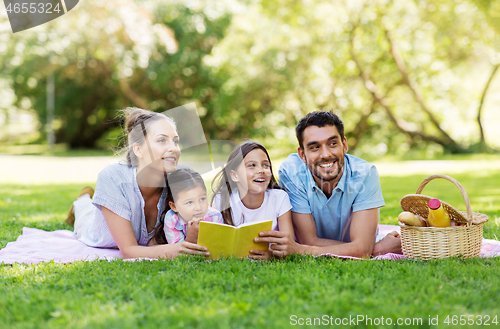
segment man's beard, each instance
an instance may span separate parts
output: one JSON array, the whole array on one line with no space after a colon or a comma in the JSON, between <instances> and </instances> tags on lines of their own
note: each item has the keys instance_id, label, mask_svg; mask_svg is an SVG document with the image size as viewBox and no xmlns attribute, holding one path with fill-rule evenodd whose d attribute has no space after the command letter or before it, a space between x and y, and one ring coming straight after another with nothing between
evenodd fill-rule
<instances>
[{"instance_id":1,"label":"man's beard","mask_svg":"<svg viewBox=\"0 0 500 329\"><path fill-rule=\"evenodd\" d=\"M336 157L325 160L323 160L315 162L313 168L309 168L314 176L322 181L329 182L334 180L337 179L340 174L342 168L344 164L342 160L342 164L339 158ZM322 176L316 171L316 167L319 167L319 165L324 163L328 163L331 162L336 162L337 167L336 172L333 176L326 178ZM307 164L307 159L304 153L305 160L306 158L306 162Z\"/></svg>"}]
</instances>

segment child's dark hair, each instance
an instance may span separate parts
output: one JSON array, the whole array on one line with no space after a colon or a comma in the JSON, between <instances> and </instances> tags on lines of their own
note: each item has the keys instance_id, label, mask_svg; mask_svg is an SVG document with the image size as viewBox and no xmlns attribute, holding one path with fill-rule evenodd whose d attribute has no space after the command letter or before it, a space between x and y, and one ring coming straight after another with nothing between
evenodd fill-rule
<instances>
[{"instance_id":1,"label":"child's dark hair","mask_svg":"<svg viewBox=\"0 0 500 329\"><path fill-rule=\"evenodd\" d=\"M299 121L295 129L298 142L300 147L304 150L303 139L303 133L306 128L310 126L324 127L325 126L335 126L337 129L342 141L344 140L344 127L343 123L337 115L333 113L326 111L316 111L309 113Z\"/></svg>"},{"instance_id":2,"label":"child's dark hair","mask_svg":"<svg viewBox=\"0 0 500 329\"><path fill-rule=\"evenodd\" d=\"M166 244L167 242L164 232L164 219L167 212L171 209L169 204L178 198L179 193L199 187L203 187L206 192L206 187L203 178L199 173L188 167L180 168L173 172L165 175L167 194L165 201L165 209L160 217L160 224L155 233L155 237L157 244Z\"/></svg>"},{"instance_id":3,"label":"child's dark hair","mask_svg":"<svg viewBox=\"0 0 500 329\"><path fill-rule=\"evenodd\" d=\"M256 149L262 150L266 155L269 161L271 173L271 179L266 189L281 189L273 175L271 161L267 151L264 146L256 142L249 141L241 144L236 147L229 156L229 157L225 166L215 177L212 183L212 189L213 193L211 202L212 206L216 195L220 195L220 210L225 224L234 225L231 213L230 198L233 190L237 189L237 185L234 181L230 179L230 174L232 170L236 171L240 164L247 154Z\"/></svg>"}]
</instances>

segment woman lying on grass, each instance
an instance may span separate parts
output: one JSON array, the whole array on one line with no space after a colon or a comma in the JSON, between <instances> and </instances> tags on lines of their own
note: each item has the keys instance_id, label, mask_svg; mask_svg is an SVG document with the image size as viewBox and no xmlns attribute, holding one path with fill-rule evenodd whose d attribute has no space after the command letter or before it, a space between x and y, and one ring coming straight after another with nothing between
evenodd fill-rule
<instances>
[{"instance_id":1,"label":"woman lying on grass","mask_svg":"<svg viewBox=\"0 0 500 329\"><path fill-rule=\"evenodd\" d=\"M127 164L117 163L104 168L99 174L93 199L87 196L84 200L90 208L83 217L79 216L78 209L83 207L75 207L76 227L81 227L79 240L92 247L119 248L124 258L146 257L151 258L173 258L181 254L209 255L205 247L184 241L173 244L156 244L154 237L160 225L160 218L165 209L167 193L166 182L167 173L175 172L180 155L179 139L176 126L173 120L162 114L134 108L127 113L126 128L128 140Z\"/></svg>"}]
</instances>

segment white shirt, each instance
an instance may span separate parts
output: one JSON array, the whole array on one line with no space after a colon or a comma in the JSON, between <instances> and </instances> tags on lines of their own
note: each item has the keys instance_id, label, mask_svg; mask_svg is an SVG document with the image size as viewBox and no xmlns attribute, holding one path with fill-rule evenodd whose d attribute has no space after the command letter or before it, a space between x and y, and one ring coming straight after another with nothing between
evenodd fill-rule
<instances>
[{"instance_id":1,"label":"white shirt","mask_svg":"<svg viewBox=\"0 0 500 329\"><path fill-rule=\"evenodd\" d=\"M255 209L248 209L242 202L238 191L233 191L230 198L231 213L234 225L238 226L244 223L252 223L261 222L269 220L273 220L272 230L279 231L277 218L282 215L291 210L292 207L288 195L285 191L277 189L269 189L264 192L264 200L260 207ZM220 195L216 195L214 199L214 207L218 210L222 212L220 205Z\"/></svg>"}]
</instances>

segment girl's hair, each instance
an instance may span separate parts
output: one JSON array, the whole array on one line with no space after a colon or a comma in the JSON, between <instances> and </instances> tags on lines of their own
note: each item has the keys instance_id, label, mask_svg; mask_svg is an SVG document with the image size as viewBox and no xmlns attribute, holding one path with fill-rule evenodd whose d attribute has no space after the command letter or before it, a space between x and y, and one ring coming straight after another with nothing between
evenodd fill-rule
<instances>
[{"instance_id":1,"label":"girl's hair","mask_svg":"<svg viewBox=\"0 0 500 329\"><path fill-rule=\"evenodd\" d=\"M244 142L236 147L235 148L230 155L225 166L215 177L212 183L212 187L213 195L211 201L212 205L217 194L220 196L220 205L221 213L225 223L229 225L234 225L231 213L230 198L233 190L237 190L237 185L229 176L232 170L236 171L239 166L248 153L256 149L264 151L269 161L271 173L271 179L266 189L281 189L274 177L271 161L267 151L264 146L256 142L248 141L249 142Z\"/></svg>"},{"instance_id":2,"label":"girl's hair","mask_svg":"<svg viewBox=\"0 0 500 329\"><path fill-rule=\"evenodd\" d=\"M160 224L155 233L155 239L158 244L166 244L167 242L164 232L164 219L167 212L171 209L169 203L177 199L179 193L193 189L197 187L202 187L206 191L204 180L200 174L190 168L185 167L178 169L175 171L166 175L166 183L167 195L165 201L165 209L160 217Z\"/></svg>"},{"instance_id":3,"label":"girl's hair","mask_svg":"<svg viewBox=\"0 0 500 329\"><path fill-rule=\"evenodd\" d=\"M163 114L133 107L129 107L123 111L126 119L125 126L128 138L128 144L126 156L126 159L129 165L136 168L138 164L138 160L133 150L133 145L136 144L142 145L145 141L147 136L147 129L151 123L162 119L166 119L177 129L174 121L169 117Z\"/></svg>"}]
</instances>

